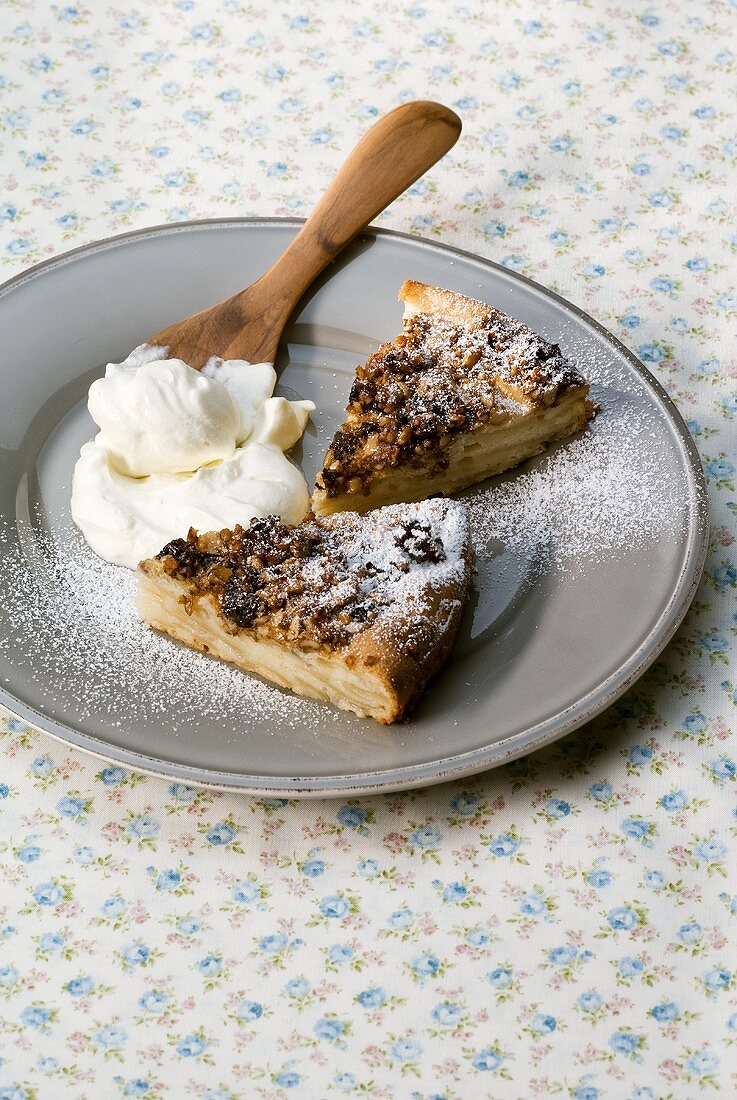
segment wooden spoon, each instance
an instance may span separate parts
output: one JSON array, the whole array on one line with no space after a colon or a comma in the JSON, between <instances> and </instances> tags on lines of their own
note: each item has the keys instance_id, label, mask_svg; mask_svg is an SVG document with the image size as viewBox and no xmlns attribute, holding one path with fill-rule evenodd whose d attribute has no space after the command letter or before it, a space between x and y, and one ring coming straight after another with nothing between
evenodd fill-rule
<instances>
[{"instance_id":1,"label":"wooden spoon","mask_svg":"<svg viewBox=\"0 0 737 1100\"><path fill-rule=\"evenodd\" d=\"M377 121L358 143L302 228L273 266L255 283L224 301L163 329L146 343L168 348L167 356L181 359L198 370L212 357L273 363L281 334L291 312L310 283L363 228L454 145L461 131L461 121L451 109L433 101L415 101L399 106Z\"/></svg>"}]
</instances>

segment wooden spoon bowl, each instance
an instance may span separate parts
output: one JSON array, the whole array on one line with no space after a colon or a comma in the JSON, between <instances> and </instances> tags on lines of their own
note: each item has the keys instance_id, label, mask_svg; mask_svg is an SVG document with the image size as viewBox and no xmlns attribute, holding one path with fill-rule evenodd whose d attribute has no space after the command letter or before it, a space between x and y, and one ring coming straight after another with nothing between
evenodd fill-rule
<instances>
[{"instance_id":1,"label":"wooden spoon bowl","mask_svg":"<svg viewBox=\"0 0 737 1100\"><path fill-rule=\"evenodd\" d=\"M301 296L316 277L363 228L453 146L461 133L461 121L451 109L432 101L415 101L399 106L377 121L358 143L311 214L283 254L261 278L232 297L161 330L147 341L150 346L166 347L168 358L178 358L200 370L212 357L273 363L284 326Z\"/></svg>"}]
</instances>

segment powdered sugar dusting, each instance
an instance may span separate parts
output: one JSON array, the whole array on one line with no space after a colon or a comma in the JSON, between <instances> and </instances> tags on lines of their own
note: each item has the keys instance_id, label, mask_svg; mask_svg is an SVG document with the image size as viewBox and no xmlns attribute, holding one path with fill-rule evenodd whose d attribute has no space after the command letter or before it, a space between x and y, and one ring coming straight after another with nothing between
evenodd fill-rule
<instances>
[{"instance_id":1,"label":"powdered sugar dusting","mask_svg":"<svg viewBox=\"0 0 737 1100\"><path fill-rule=\"evenodd\" d=\"M598 415L578 437L562 444L528 466L469 494L472 534L478 558L489 558L489 544L502 544L506 552L535 562L535 568L580 573L593 563L610 560L626 549L664 538L683 538L688 523L683 504L687 496L682 480L664 475L665 459L653 446L653 413L619 391L595 384L590 394L599 407Z\"/></svg>"},{"instance_id":2,"label":"powdered sugar dusting","mask_svg":"<svg viewBox=\"0 0 737 1100\"><path fill-rule=\"evenodd\" d=\"M358 587L360 597L373 601L384 617L423 618L427 611L424 597L429 585L435 589L463 585L467 567L463 555L468 543L468 520L465 508L452 501L435 499L413 504L388 506L361 517L353 513L337 513L322 522L330 533L333 546L329 553L330 558L342 557L349 572L351 588Z\"/></svg>"},{"instance_id":3,"label":"powdered sugar dusting","mask_svg":"<svg viewBox=\"0 0 737 1100\"><path fill-rule=\"evenodd\" d=\"M139 620L134 604L135 575L129 570L107 563L92 552L70 522L62 535L43 536L34 529L26 529L22 551L6 531L2 540L7 546L0 569L0 595L15 627L0 640L0 648L13 664L21 662L27 667L42 698L53 708L58 683L74 683L76 712L81 723L98 716L122 731L161 717L173 734L188 723L227 718L233 722L266 721L277 712L281 721L299 728L338 719L338 713L312 702L292 696L226 664L208 658L154 632ZM121 714L120 699L126 700L126 713Z\"/></svg>"}]
</instances>

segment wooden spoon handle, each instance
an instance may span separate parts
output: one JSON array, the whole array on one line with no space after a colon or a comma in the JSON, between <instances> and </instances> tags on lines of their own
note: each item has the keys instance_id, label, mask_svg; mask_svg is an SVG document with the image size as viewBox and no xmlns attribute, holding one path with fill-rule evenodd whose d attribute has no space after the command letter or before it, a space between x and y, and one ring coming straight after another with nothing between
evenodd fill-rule
<instances>
[{"instance_id":1,"label":"wooden spoon handle","mask_svg":"<svg viewBox=\"0 0 737 1100\"><path fill-rule=\"evenodd\" d=\"M422 175L454 145L461 131L461 121L451 109L432 101L413 101L396 108L378 120L357 144L297 235L278 260L260 280L246 291L253 309L253 295L256 288L268 298L267 312L273 317L283 310L288 314L315 278L352 238ZM272 358L265 347L265 358Z\"/></svg>"},{"instance_id":2,"label":"wooden spoon handle","mask_svg":"<svg viewBox=\"0 0 737 1100\"><path fill-rule=\"evenodd\" d=\"M400 106L378 120L356 146L306 222L279 259L258 281L226 300L162 330L147 342L167 348L169 356L179 358L199 369L213 356L259 362L273 362L284 325L306 288L352 238L454 145L461 131L461 121L452 110L432 101L415 101Z\"/></svg>"}]
</instances>

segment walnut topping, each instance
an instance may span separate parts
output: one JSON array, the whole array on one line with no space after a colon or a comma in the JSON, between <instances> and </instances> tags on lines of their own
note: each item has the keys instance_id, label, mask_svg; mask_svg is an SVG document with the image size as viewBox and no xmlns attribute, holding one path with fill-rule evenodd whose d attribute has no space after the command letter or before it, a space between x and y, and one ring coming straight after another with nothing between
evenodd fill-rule
<instances>
[{"instance_id":1,"label":"walnut topping","mask_svg":"<svg viewBox=\"0 0 737 1100\"><path fill-rule=\"evenodd\" d=\"M562 355L558 346L541 338L512 317L478 303L477 319L464 326L441 315L416 313L405 320L403 333L393 342L382 346L364 365L358 367L349 400L345 422L336 434L317 484L331 496L365 490L373 475L386 468L420 463L442 469L447 465L446 453L454 436L487 422L491 415L501 420L532 407L552 405L566 389L586 384L575 369Z\"/></svg>"},{"instance_id":2,"label":"walnut topping","mask_svg":"<svg viewBox=\"0 0 737 1100\"><path fill-rule=\"evenodd\" d=\"M218 560L218 556L208 554L198 549L196 543L196 534L191 528L186 539L177 539L167 544L157 556L159 559L172 558L174 564L184 571L204 568ZM171 572L175 571L172 566Z\"/></svg>"},{"instance_id":3,"label":"walnut topping","mask_svg":"<svg viewBox=\"0 0 737 1100\"><path fill-rule=\"evenodd\" d=\"M246 569L237 574L231 574L220 594L220 606L224 615L235 623L239 627L245 628L253 626L263 611L263 606L258 594L250 590L250 576L256 577L255 571Z\"/></svg>"},{"instance_id":4,"label":"walnut topping","mask_svg":"<svg viewBox=\"0 0 737 1100\"><path fill-rule=\"evenodd\" d=\"M396 544L403 549L412 560L418 563L432 562L437 563L445 560L445 555L441 541L433 537L428 525L417 520L411 520L402 524L402 532L396 538Z\"/></svg>"},{"instance_id":5,"label":"walnut topping","mask_svg":"<svg viewBox=\"0 0 737 1100\"><path fill-rule=\"evenodd\" d=\"M345 646L397 603L397 583L404 584L403 593L412 593L415 576L422 587L445 570L457 568L458 557L449 561L441 533L450 529L454 510L464 510L454 502L435 500L416 505L386 508L363 518L348 512L324 520L312 519L290 529L275 516L254 520L250 526L199 535L195 531L166 545L155 560L166 574L186 580L190 588L186 606L190 612L199 598L212 599L232 631L246 630L331 648Z\"/></svg>"}]
</instances>

